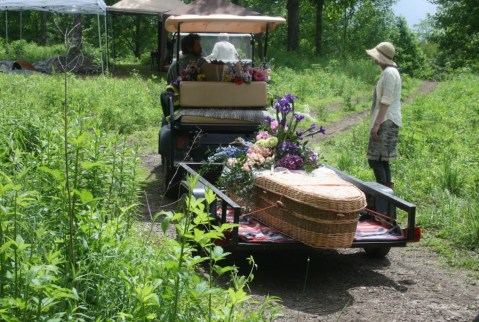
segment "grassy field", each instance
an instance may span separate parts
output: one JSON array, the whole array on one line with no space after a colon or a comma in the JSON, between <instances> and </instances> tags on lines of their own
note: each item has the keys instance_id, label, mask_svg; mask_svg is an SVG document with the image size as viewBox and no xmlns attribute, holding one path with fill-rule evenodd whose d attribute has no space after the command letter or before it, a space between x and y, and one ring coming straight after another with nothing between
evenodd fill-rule
<instances>
[{"instance_id":1,"label":"grassy field","mask_svg":"<svg viewBox=\"0 0 479 322\"><path fill-rule=\"evenodd\" d=\"M144 78L134 73L129 78L22 75L0 73L0 111L2 119L0 126L0 318L7 321L88 319L113 320L167 320L175 315L179 321L195 321L198 317L211 316L212 320L261 321L277 316L279 307L272 297L261 303L250 303L246 288L252 276L237 276L233 267L220 265L225 254L210 241L228 227L220 227L212 234L200 234L188 216L194 212L200 214L197 225L207 220L202 204L190 197L186 212L161 214L163 230L174 220L177 229L187 232L187 241L164 239L151 231L139 231L134 224L138 210L136 206L141 185L139 173L140 153L155 153L156 133L162 115L158 99L164 83L159 78ZM393 164L397 194L418 205L418 222L425 229L427 242L433 245L455 264L478 270L477 249L479 238L479 178L477 152L479 109L478 96L478 77L470 74L457 74L441 84L435 92L404 106L404 127L401 132L400 159ZM299 96L298 109L309 115L309 122L325 124L369 107L367 101L379 71L369 62L331 62L310 65L300 69L275 68L270 90L279 96L288 91ZM372 180L372 172L368 169L365 157L367 130L365 122L348 132L324 142L319 146L324 161L364 180ZM218 288L213 271L220 275L233 273L227 288ZM195 256L192 245L200 242L207 250L207 256ZM417 87L417 80L404 79L405 95ZM199 263L206 264L209 278L198 272ZM462 250L459 257L452 249ZM334 111L328 108L339 103ZM253 304L258 310L248 310Z\"/></svg>"},{"instance_id":2,"label":"grassy field","mask_svg":"<svg viewBox=\"0 0 479 322\"><path fill-rule=\"evenodd\" d=\"M477 99L479 91L479 76L464 73L453 75L447 80L441 83L435 91L427 95L419 95L412 103L403 105L404 125L400 133L399 159L392 163L396 194L417 205L417 222L424 229L426 241L446 256L451 264L468 267L479 271L478 247L479 243L479 161L477 151L479 132L477 124L479 120L479 104ZM322 143L321 150L327 162L363 180L374 181L373 173L368 167L364 152L367 146L368 130L366 120L348 132Z\"/></svg>"}]
</instances>

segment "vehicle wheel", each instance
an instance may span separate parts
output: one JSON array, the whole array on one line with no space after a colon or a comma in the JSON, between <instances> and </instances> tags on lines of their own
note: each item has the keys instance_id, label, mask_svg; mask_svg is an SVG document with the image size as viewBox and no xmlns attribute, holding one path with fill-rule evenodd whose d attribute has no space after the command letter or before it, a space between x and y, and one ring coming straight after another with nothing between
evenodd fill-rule
<instances>
[{"instance_id":1,"label":"vehicle wheel","mask_svg":"<svg viewBox=\"0 0 479 322\"><path fill-rule=\"evenodd\" d=\"M364 247L364 249L368 257L375 258L383 258L387 256L391 248L390 246L374 246L372 247Z\"/></svg>"},{"instance_id":2,"label":"vehicle wheel","mask_svg":"<svg viewBox=\"0 0 479 322\"><path fill-rule=\"evenodd\" d=\"M166 197L173 199L178 199L179 195L180 180L175 168L171 166L168 165L168 163L165 158L162 157L162 166L164 178L164 192Z\"/></svg>"}]
</instances>

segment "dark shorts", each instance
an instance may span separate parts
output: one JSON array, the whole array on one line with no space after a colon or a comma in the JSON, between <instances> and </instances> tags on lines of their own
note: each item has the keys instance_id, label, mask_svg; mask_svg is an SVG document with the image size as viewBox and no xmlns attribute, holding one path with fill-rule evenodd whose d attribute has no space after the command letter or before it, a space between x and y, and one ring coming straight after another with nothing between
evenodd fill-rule
<instances>
[{"instance_id":1,"label":"dark shorts","mask_svg":"<svg viewBox=\"0 0 479 322\"><path fill-rule=\"evenodd\" d=\"M379 138L375 140L370 136L368 147L367 156L368 160L389 161L397 159L397 149L399 133L399 127L395 123L390 120L385 120L380 126L378 133Z\"/></svg>"}]
</instances>

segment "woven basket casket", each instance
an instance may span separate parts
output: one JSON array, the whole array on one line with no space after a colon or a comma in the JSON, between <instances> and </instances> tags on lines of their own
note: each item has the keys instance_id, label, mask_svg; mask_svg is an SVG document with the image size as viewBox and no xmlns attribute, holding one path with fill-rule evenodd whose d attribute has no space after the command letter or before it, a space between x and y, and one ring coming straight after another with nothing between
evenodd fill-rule
<instances>
[{"instance_id":1,"label":"woven basket casket","mask_svg":"<svg viewBox=\"0 0 479 322\"><path fill-rule=\"evenodd\" d=\"M366 199L364 193L352 184L343 180L331 170L323 168L315 170L312 174L285 172L266 172L258 176L255 180L252 215L264 223L301 242L316 248L346 248L351 246L356 230L360 211L366 206Z\"/></svg>"}]
</instances>

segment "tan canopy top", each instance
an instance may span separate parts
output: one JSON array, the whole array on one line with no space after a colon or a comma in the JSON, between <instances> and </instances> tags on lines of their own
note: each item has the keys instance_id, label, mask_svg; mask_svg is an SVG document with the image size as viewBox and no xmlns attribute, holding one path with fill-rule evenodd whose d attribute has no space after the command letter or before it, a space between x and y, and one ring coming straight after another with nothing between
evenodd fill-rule
<instances>
[{"instance_id":1,"label":"tan canopy top","mask_svg":"<svg viewBox=\"0 0 479 322\"><path fill-rule=\"evenodd\" d=\"M160 1L156 0L122 0L107 8L108 11L114 12L118 12L135 14L150 14L154 15L166 13L173 9L177 9L182 8L188 6L180 0L164 0Z\"/></svg>"},{"instance_id":2,"label":"tan canopy top","mask_svg":"<svg viewBox=\"0 0 479 322\"><path fill-rule=\"evenodd\" d=\"M241 16L222 14L212 14L210 15L190 15L170 16L165 23L165 29L170 32L176 32L179 28L181 32L221 32L244 33L258 33L265 32L268 25L268 30L272 30L276 28L277 25L283 24L286 22L284 18L280 17L260 16Z\"/></svg>"},{"instance_id":3,"label":"tan canopy top","mask_svg":"<svg viewBox=\"0 0 479 322\"><path fill-rule=\"evenodd\" d=\"M174 9L167 13L173 16L188 15L200 15L223 14L227 14L241 16L248 16L259 15L261 14L248 8L243 7L227 1L221 0L196 0L185 6Z\"/></svg>"}]
</instances>

